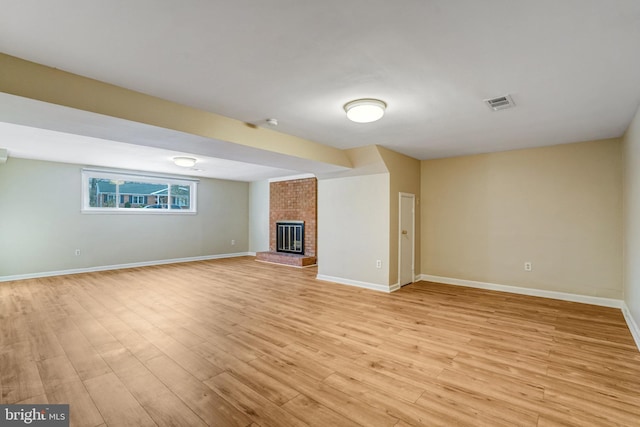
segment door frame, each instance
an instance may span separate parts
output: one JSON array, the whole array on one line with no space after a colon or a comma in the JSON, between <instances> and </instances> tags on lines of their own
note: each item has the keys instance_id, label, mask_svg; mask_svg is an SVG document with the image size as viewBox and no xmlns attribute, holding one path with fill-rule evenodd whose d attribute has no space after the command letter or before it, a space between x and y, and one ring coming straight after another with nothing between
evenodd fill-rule
<instances>
[{"instance_id":1,"label":"door frame","mask_svg":"<svg viewBox=\"0 0 640 427\"><path fill-rule=\"evenodd\" d=\"M412 218L411 249L411 276L412 280L411 283L415 282L415 217L416 195L411 193L399 192L398 225L398 286L400 287L405 286L401 283L402 271L402 199L403 197L410 198L412 202L411 213Z\"/></svg>"}]
</instances>

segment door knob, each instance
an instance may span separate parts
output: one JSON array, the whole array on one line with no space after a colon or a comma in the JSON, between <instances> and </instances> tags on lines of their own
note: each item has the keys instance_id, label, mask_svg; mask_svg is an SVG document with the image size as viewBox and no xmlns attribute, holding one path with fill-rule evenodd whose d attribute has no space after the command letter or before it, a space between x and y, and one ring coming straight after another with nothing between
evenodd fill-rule
<instances>
[{"instance_id":1,"label":"door knob","mask_svg":"<svg viewBox=\"0 0 640 427\"><path fill-rule=\"evenodd\" d=\"M402 230L402 234L404 235L408 234L407 230Z\"/></svg>"}]
</instances>

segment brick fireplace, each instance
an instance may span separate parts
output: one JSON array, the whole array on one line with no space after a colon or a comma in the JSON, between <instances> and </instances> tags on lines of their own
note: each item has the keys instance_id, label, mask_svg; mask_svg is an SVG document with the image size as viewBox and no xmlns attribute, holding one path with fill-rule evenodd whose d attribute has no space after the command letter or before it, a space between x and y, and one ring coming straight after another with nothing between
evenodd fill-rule
<instances>
[{"instance_id":1,"label":"brick fireplace","mask_svg":"<svg viewBox=\"0 0 640 427\"><path fill-rule=\"evenodd\" d=\"M257 254L257 259L261 261L273 262L303 267L316 264L317 214L317 178L307 178L270 183L270 213L269 217L270 243L269 252L261 252ZM304 226L304 241L302 254L278 252L276 235L278 222L302 222Z\"/></svg>"}]
</instances>

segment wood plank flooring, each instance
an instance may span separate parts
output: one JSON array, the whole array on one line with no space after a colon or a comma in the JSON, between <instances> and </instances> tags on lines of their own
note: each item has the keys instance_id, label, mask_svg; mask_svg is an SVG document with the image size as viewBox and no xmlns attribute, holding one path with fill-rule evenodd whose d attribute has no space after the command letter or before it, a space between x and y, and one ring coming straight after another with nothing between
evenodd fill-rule
<instances>
[{"instance_id":1,"label":"wood plank flooring","mask_svg":"<svg viewBox=\"0 0 640 427\"><path fill-rule=\"evenodd\" d=\"M250 257L0 283L0 403L70 403L72 426L398 426L640 426L640 356L619 310L567 302L423 282L410 285L391 295L315 280L316 269L299 269L256 262Z\"/></svg>"}]
</instances>

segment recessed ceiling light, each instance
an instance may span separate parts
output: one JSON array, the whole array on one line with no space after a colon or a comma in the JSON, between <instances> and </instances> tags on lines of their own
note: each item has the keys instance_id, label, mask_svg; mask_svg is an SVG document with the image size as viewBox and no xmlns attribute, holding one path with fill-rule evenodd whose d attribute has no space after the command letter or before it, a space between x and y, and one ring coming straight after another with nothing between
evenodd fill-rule
<instances>
[{"instance_id":1,"label":"recessed ceiling light","mask_svg":"<svg viewBox=\"0 0 640 427\"><path fill-rule=\"evenodd\" d=\"M385 112L387 106L385 102L375 99L360 99L351 101L343 106L349 120L359 123L367 123L376 121L382 118Z\"/></svg>"},{"instance_id":2,"label":"recessed ceiling light","mask_svg":"<svg viewBox=\"0 0 640 427\"><path fill-rule=\"evenodd\" d=\"M189 157L174 157L173 159L174 163L178 166L185 167L190 168L188 167L192 167L196 164L197 160L197 159Z\"/></svg>"}]
</instances>

